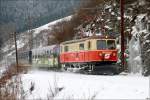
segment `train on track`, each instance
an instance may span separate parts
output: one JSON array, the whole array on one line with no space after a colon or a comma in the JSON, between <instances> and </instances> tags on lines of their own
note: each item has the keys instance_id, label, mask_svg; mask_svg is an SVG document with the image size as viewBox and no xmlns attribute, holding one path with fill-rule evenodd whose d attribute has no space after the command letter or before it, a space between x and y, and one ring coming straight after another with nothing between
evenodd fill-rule
<instances>
[{"instance_id":1,"label":"train on track","mask_svg":"<svg viewBox=\"0 0 150 100\"><path fill-rule=\"evenodd\" d=\"M54 69L60 69L72 71L82 72L86 72L90 73L94 72L98 73L103 72L107 72L112 74L116 74L119 73L119 66L116 64L118 60L118 53L116 47L116 39L111 37L105 36L92 36L87 38L72 40L63 42L59 44L55 45L48 46L40 48L32 49L31 51L21 52L17 55L20 55L18 56L21 62L24 62L32 64L33 67L45 68Z\"/></svg>"}]
</instances>

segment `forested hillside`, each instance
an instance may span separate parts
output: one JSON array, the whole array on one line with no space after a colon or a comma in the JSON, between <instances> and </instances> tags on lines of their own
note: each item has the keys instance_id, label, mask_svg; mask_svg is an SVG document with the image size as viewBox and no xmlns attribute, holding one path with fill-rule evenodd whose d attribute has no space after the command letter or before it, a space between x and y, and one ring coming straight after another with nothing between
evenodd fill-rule
<instances>
[{"instance_id":1,"label":"forested hillside","mask_svg":"<svg viewBox=\"0 0 150 100\"><path fill-rule=\"evenodd\" d=\"M0 41L1 39L4 41L8 39L9 33L15 30L18 32L22 32L29 29L29 27L31 28L35 28L52 21L69 15L73 14L78 7L80 6L81 0L0 0ZM1 40L0 42L2 42Z\"/></svg>"}]
</instances>

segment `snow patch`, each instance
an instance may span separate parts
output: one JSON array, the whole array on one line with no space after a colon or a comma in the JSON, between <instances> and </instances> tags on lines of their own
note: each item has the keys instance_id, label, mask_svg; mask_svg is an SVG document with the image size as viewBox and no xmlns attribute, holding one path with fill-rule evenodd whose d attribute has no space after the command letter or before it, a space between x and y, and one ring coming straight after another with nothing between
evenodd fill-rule
<instances>
[{"instance_id":1,"label":"snow patch","mask_svg":"<svg viewBox=\"0 0 150 100\"><path fill-rule=\"evenodd\" d=\"M129 56L130 54L129 59L129 64L128 62L129 66L129 69L130 73L137 73L142 74L142 66L141 55L141 51L140 42L138 36L137 38L134 36L132 36L132 38L129 43Z\"/></svg>"},{"instance_id":2,"label":"snow patch","mask_svg":"<svg viewBox=\"0 0 150 100\"><path fill-rule=\"evenodd\" d=\"M59 22L64 21L62 20L68 21L72 18L72 14L71 16L68 16L64 18L60 19L57 20L49 23L37 28L33 29L34 31L34 36L35 36L39 33L41 33L39 32L45 29L52 29L50 27L54 25Z\"/></svg>"},{"instance_id":3,"label":"snow patch","mask_svg":"<svg viewBox=\"0 0 150 100\"><path fill-rule=\"evenodd\" d=\"M118 20L121 20L121 17L117 17Z\"/></svg>"},{"instance_id":4,"label":"snow patch","mask_svg":"<svg viewBox=\"0 0 150 100\"><path fill-rule=\"evenodd\" d=\"M112 28L106 25L104 27L110 30L112 29Z\"/></svg>"}]
</instances>

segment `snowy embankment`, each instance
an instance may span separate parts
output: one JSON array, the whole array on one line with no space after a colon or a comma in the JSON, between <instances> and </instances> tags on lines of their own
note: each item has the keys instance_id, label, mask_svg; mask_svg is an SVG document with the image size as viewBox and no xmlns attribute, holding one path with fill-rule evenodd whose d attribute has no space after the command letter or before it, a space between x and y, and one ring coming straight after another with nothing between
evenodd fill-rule
<instances>
[{"instance_id":1,"label":"snowy embankment","mask_svg":"<svg viewBox=\"0 0 150 100\"><path fill-rule=\"evenodd\" d=\"M6 62L7 61L4 60L0 61L0 79L1 77L6 70L7 70L8 66L7 64L6 66Z\"/></svg>"},{"instance_id":2,"label":"snowy embankment","mask_svg":"<svg viewBox=\"0 0 150 100\"><path fill-rule=\"evenodd\" d=\"M35 99L39 98L43 99L47 99L47 95L52 96L51 92L55 93L54 99L102 99L144 99L148 98L149 94L149 78L147 77L139 76L127 75L129 76L119 75L113 76L93 75L88 75L72 73L55 72L41 71L32 71L27 74L22 74L22 78L24 85L25 91L28 91L32 81L33 84L34 82L34 89L31 94L28 92L27 99ZM57 88L62 89L59 91L55 91L53 90Z\"/></svg>"},{"instance_id":3,"label":"snowy embankment","mask_svg":"<svg viewBox=\"0 0 150 100\"><path fill-rule=\"evenodd\" d=\"M4 67L0 67L0 79L2 75L6 70L6 68Z\"/></svg>"}]
</instances>

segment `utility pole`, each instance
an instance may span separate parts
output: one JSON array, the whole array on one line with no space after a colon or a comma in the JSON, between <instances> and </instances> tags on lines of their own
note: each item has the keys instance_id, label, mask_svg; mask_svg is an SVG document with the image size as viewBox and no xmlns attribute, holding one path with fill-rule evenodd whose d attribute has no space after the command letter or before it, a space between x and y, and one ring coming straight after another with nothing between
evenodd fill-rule
<instances>
[{"instance_id":1,"label":"utility pole","mask_svg":"<svg viewBox=\"0 0 150 100\"><path fill-rule=\"evenodd\" d=\"M29 46L29 63L32 64L32 55L33 41L33 35L31 30L32 26L32 22L33 16L32 18L30 10L34 8L27 8L27 13L28 11L27 16L27 24L28 30L28 34L29 38L28 36L29 42L28 40ZM32 3L33 5L34 1L32 1ZM32 6L32 7L33 7L34 6Z\"/></svg>"},{"instance_id":2,"label":"utility pole","mask_svg":"<svg viewBox=\"0 0 150 100\"><path fill-rule=\"evenodd\" d=\"M33 41L33 32L31 31L32 23L32 18L29 14L28 19L29 22L28 23L29 35L29 63L32 64L32 55Z\"/></svg>"},{"instance_id":3,"label":"utility pole","mask_svg":"<svg viewBox=\"0 0 150 100\"><path fill-rule=\"evenodd\" d=\"M124 49L125 51L124 42L124 0L120 0L120 5L121 19L121 61L122 69L125 70L124 56Z\"/></svg>"},{"instance_id":4,"label":"utility pole","mask_svg":"<svg viewBox=\"0 0 150 100\"><path fill-rule=\"evenodd\" d=\"M28 24L29 36L29 50L31 51L33 44L33 40L32 42L33 36L31 29L32 25L32 24L31 20L32 22L32 17L30 16L28 16Z\"/></svg>"},{"instance_id":5,"label":"utility pole","mask_svg":"<svg viewBox=\"0 0 150 100\"><path fill-rule=\"evenodd\" d=\"M17 73L18 71L18 66L19 68L18 63L18 54L17 47L16 36L16 32L14 32L14 37L15 45L16 57L16 61Z\"/></svg>"}]
</instances>

